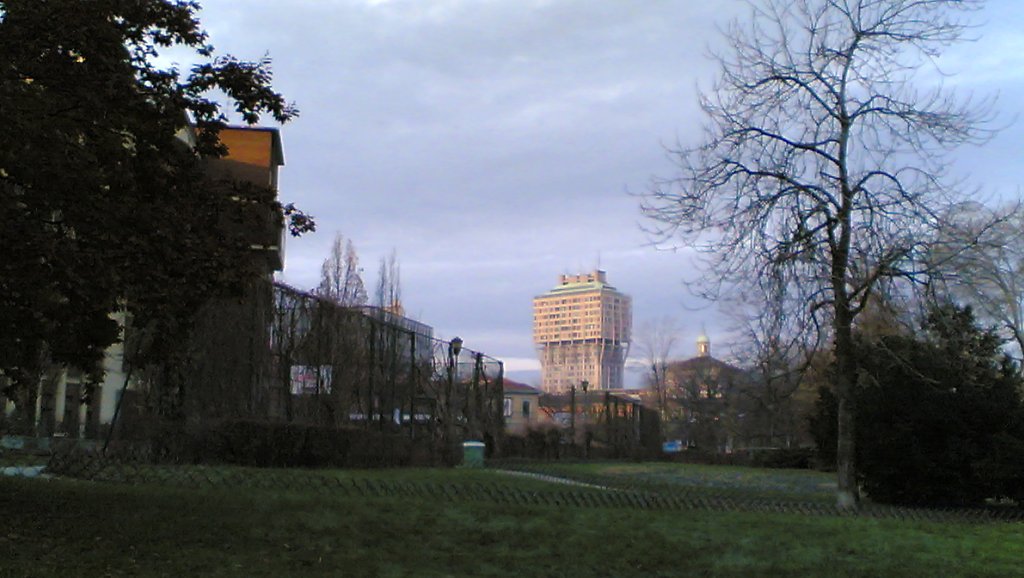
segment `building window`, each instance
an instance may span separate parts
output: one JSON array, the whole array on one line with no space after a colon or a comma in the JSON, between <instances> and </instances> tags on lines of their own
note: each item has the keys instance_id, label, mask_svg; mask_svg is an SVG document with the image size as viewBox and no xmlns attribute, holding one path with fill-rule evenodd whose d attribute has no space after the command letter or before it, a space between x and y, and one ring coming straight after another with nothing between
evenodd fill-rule
<instances>
[{"instance_id":1,"label":"building window","mask_svg":"<svg viewBox=\"0 0 1024 578\"><path fill-rule=\"evenodd\" d=\"M512 397L504 397L503 412L505 417L512 417Z\"/></svg>"},{"instance_id":2,"label":"building window","mask_svg":"<svg viewBox=\"0 0 1024 578\"><path fill-rule=\"evenodd\" d=\"M522 403L522 417L529 418L530 414L530 404L529 400L524 400Z\"/></svg>"}]
</instances>

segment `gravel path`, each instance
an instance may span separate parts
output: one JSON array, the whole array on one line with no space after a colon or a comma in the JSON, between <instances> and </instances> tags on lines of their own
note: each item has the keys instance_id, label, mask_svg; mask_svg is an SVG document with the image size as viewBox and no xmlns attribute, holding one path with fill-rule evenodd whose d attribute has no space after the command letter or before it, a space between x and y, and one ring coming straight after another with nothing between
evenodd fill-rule
<instances>
[{"instance_id":1,"label":"gravel path","mask_svg":"<svg viewBox=\"0 0 1024 578\"><path fill-rule=\"evenodd\" d=\"M549 475L522 471L498 469L493 471L508 475L523 477L559 484L580 487L603 490L609 490L612 489L605 486L596 485L565 478Z\"/></svg>"}]
</instances>

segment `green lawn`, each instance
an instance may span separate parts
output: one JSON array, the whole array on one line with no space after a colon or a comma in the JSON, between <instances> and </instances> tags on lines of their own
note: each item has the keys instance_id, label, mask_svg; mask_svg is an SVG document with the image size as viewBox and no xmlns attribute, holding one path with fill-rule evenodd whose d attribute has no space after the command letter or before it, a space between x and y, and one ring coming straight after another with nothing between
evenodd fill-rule
<instances>
[{"instance_id":1,"label":"green lawn","mask_svg":"<svg viewBox=\"0 0 1024 578\"><path fill-rule=\"evenodd\" d=\"M693 494L712 495L722 497L768 498L782 500L833 503L835 498L835 474L806 470L762 469L748 467L666 463L593 462L587 463L530 462L522 464L509 464L514 468L566 477L592 483L632 489L667 492L688 495Z\"/></svg>"},{"instance_id":2,"label":"green lawn","mask_svg":"<svg viewBox=\"0 0 1024 578\"><path fill-rule=\"evenodd\" d=\"M458 498L458 487L503 488L525 493L567 491L564 487L487 471L447 470L385 470L369 472L328 472L323 474L386 484L429 483L453 488L453 495L441 500L432 495L375 496L323 491L240 489L199 489L58 480L0 479L0 576L726 576L1019 576L1024 554L1024 524L961 524L795 515L700 511L657 511L614 508L511 504Z\"/></svg>"},{"instance_id":3,"label":"green lawn","mask_svg":"<svg viewBox=\"0 0 1024 578\"><path fill-rule=\"evenodd\" d=\"M17 454L13 455L5 454L0 454L0 467L28 467L46 464L49 458L46 456L42 456L23 454Z\"/></svg>"}]
</instances>

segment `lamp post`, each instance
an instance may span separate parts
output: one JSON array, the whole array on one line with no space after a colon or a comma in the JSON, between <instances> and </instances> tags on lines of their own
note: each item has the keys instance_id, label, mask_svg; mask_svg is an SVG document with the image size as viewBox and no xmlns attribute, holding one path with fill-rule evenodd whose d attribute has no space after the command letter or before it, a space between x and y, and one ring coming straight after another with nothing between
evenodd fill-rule
<instances>
[{"instance_id":1,"label":"lamp post","mask_svg":"<svg viewBox=\"0 0 1024 578\"><path fill-rule=\"evenodd\" d=\"M451 454L454 434L453 395L457 360L462 348L463 340L458 337L454 337L449 343L448 348L447 387L445 403L446 411L446 425L445 429L446 437L446 444L449 454Z\"/></svg>"},{"instance_id":2,"label":"lamp post","mask_svg":"<svg viewBox=\"0 0 1024 578\"><path fill-rule=\"evenodd\" d=\"M571 445L575 446L575 432L576 410L576 388L575 384L570 384L570 441Z\"/></svg>"},{"instance_id":3,"label":"lamp post","mask_svg":"<svg viewBox=\"0 0 1024 578\"><path fill-rule=\"evenodd\" d=\"M462 348L463 341L460 337L455 337L449 342L448 351L448 385L449 401L454 387L454 382L457 370L457 361Z\"/></svg>"},{"instance_id":4,"label":"lamp post","mask_svg":"<svg viewBox=\"0 0 1024 578\"><path fill-rule=\"evenodd\" d=\"M581 386L583 393L583 419L584 441L584 458L589 458L590 434L587 427L587 407L589 402L587 394L589 386L589 382L586 380L581 381Z\"/></svg>"},{"instance_id":5,"label":"lamp post","mask_svg":"<svg viewBox=\"0 0 1024 578\"><path fill-rule=\"evenodd\" d=\"M454 364L457 360L461 352L463 341L460 337L454 337L449 344L449 365L450 373L454 374Z\"/></svg>"}]
</instances>

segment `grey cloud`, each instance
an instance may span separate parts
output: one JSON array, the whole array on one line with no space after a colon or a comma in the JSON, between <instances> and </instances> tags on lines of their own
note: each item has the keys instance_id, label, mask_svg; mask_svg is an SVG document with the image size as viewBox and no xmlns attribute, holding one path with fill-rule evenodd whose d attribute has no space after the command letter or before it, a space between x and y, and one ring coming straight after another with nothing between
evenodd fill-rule
<instances>
[{"instance_id":1,"label":"grey cloud","mask_svg":"<svg viewBox=\"0 0 1024 578\"><path fill-rule=\"evenodd\" d=\"M624 191L643 191L651 175L671 175L672 168L660 143L693 142L701 135L695 88L709 85L715 68L704 56L706 44L716 42L716 29L743 3L664 0L398 0L373 2L350 0L208 2L201 16L217 49L246 58L273 55L278 88L300 105L302 117L283 129L287 165L282 172L282 195L316 215L321 233L288 243L286 281L312 287L335 230L354 240L371 286L378 259L395 248L401 262L407 311L421 316L444 336L460 335L473 347L500 357L532 358L530 300L555 284L557 274L596 267L598 253L612 283L633 295L637 321L671 312L684 320L685 339L695 338L704 322L710 332L725 332L726 323L683 291L681 280L693 272L688 255L653 251L638 228L637 202ZM989 168L1005 182L1021 176L1011 158L1019 128L1004 137L1008 152L978 156L979 168L1005 153L1007 164ZM991 3L992 25L1020 29L1017 5L1001 0Z\"/></svg>"}]
</instances>

